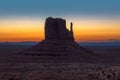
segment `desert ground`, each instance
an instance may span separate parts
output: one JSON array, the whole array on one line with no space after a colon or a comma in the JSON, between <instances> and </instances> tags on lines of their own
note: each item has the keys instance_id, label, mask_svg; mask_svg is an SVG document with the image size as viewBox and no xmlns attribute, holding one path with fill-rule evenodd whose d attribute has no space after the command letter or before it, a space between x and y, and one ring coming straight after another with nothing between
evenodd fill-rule
<instances>
[{"instance_id":1,"label":"desert ground","mask_svg":"<svg viewBox=\"0 0 120 80\"><path fill-rule=\"evenodd\" d=\"M23 44L15 44L1 43L0 46L0 80L120 80L120 46L111 46L113 45L105 46L94 46L80 45L92 51L97 54L100 54L101 57L108 59L108 63L107 61L99 62L97 62L97 61L93 63L81 62L62 62L52 61L44 62L37 60L39 61L18 61L14 59L12 59L14 54L18 53L23 50L31 47L36 44L31 44L27 45L22 43Z\"/></svg>"}]
</instances>

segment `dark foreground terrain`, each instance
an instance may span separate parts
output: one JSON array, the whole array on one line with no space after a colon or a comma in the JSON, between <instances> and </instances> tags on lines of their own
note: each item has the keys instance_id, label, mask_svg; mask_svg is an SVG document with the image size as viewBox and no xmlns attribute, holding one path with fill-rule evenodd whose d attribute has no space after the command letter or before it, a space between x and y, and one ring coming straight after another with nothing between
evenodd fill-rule
<instances>
[{"instance_id":1,"label":"dark foreground terrain","mask_svg":"<svg viewBox=\"0 0 120 80\"><path fill-rule=\"evenodd\" d=\"M93 63L81 62L61 62L51 61L47 62L35 61L23 61L19 62L16 60L11 60L12 56L19 52L36 44L37 43L32 44L34 43L29 44L27 43L18 43L20 44L12 43L1 43L0 46L0 80L120 80L120 46L112 45L102 45L96 44L98 45L94 45L88 44L90 45L84 44L80 44L90 50L94 51L96 54L100 54L101 57L104 58L108 59L108 62L97 62L97 61Z\"/></svg>"}]
</instances>

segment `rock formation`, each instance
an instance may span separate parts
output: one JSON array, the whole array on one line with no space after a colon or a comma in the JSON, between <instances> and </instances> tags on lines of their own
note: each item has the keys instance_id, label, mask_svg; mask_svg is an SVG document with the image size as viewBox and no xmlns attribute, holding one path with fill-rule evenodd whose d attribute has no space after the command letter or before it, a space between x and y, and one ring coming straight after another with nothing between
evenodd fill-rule
<instances>
[{"instance_id":1,"label":"rock formation","mask_svg":"<svg viewBox=\"0 0 120 80\"><path fill-rule=\"evenodd\" d=\"M73 32L72 26L73 27L71 22L71 27L70 32L66 27L66 20L59 18L55 18L55 19L51 17L50 17L46 19L45 26L45 40L60 40L65 41L66 40L70 41L70 40L74 41Z\"/></svg>"},{"instance_id":2,"label":"rock formation","mask_svg":"<svg viewBox=\"0 0 120 80\"><path fill-rule=\"evenodd\" d=\"M92 52L80 46L74 41L73 32L73 24L71 21L70 25L71 23L70 28L70 32L66 27L66 20L59 18L54 18L50 17L46 19L45 26L45 39L39 43L35 46L34 46L31 48L27 49L22 52L21 53L26 56L24 59L30 58L31 59L36 58L40 60L68 60L68 61L71 60L84 61L88 61L96 59L96 54L95 54Z\"/></svg>"}]
</instances>

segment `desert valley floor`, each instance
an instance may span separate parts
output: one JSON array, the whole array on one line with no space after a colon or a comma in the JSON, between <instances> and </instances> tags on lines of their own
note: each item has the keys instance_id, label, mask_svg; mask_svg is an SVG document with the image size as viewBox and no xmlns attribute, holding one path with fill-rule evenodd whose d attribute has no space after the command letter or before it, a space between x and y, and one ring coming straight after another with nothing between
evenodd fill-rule
<instances>
[{"instance_id":1,"label":"desert valley floor","mask_svg":"<svg viewBox=\"0 0 120 80\"><path fill-rule=\"evenodd\" d=\"M6 43L8 44L3 43L5 44L0 44L0 80L120 80L120 46L84 46L85 47L88 49L93 51L97 54L100 54L102 58L103 57L109 60L108 61L98 62L97 61L93 63L83 62L74 62L49 61L38 61L40 60L34 61L18 61L14 59L12 59L12 56L21 51L34 45L34 44L25 45L17 44L11 44L13 45Z\"/></svg>"}]
</instances>

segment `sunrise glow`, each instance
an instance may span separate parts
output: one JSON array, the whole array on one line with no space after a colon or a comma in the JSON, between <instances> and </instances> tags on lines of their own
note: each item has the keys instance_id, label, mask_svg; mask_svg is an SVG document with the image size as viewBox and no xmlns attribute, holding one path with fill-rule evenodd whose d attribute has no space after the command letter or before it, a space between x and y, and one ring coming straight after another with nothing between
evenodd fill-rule
<instances>
[{"instance_id":1,"label":"sunrise glow","mask_svg":"<svg viewBox=\"0 0 120 80\"><path fill-rule=\"evenodd\" d=\"M73 22L74 26L74 32L75 40L78 41L104 41L113 39L114 40L119 40L120 38L120 20L118 19L109 19L89 18L81 18L77 19L73 18L75 19L67 19L67 28L69 29L70 24L68 23ZM14 18L12 19L4 19L0 20L0 42L22 42L26 41L29 42L34 41L38 42L44 39L44 22L45 20L38 18L31 19L25 18Z\"/></svg>"}]
</instances>

